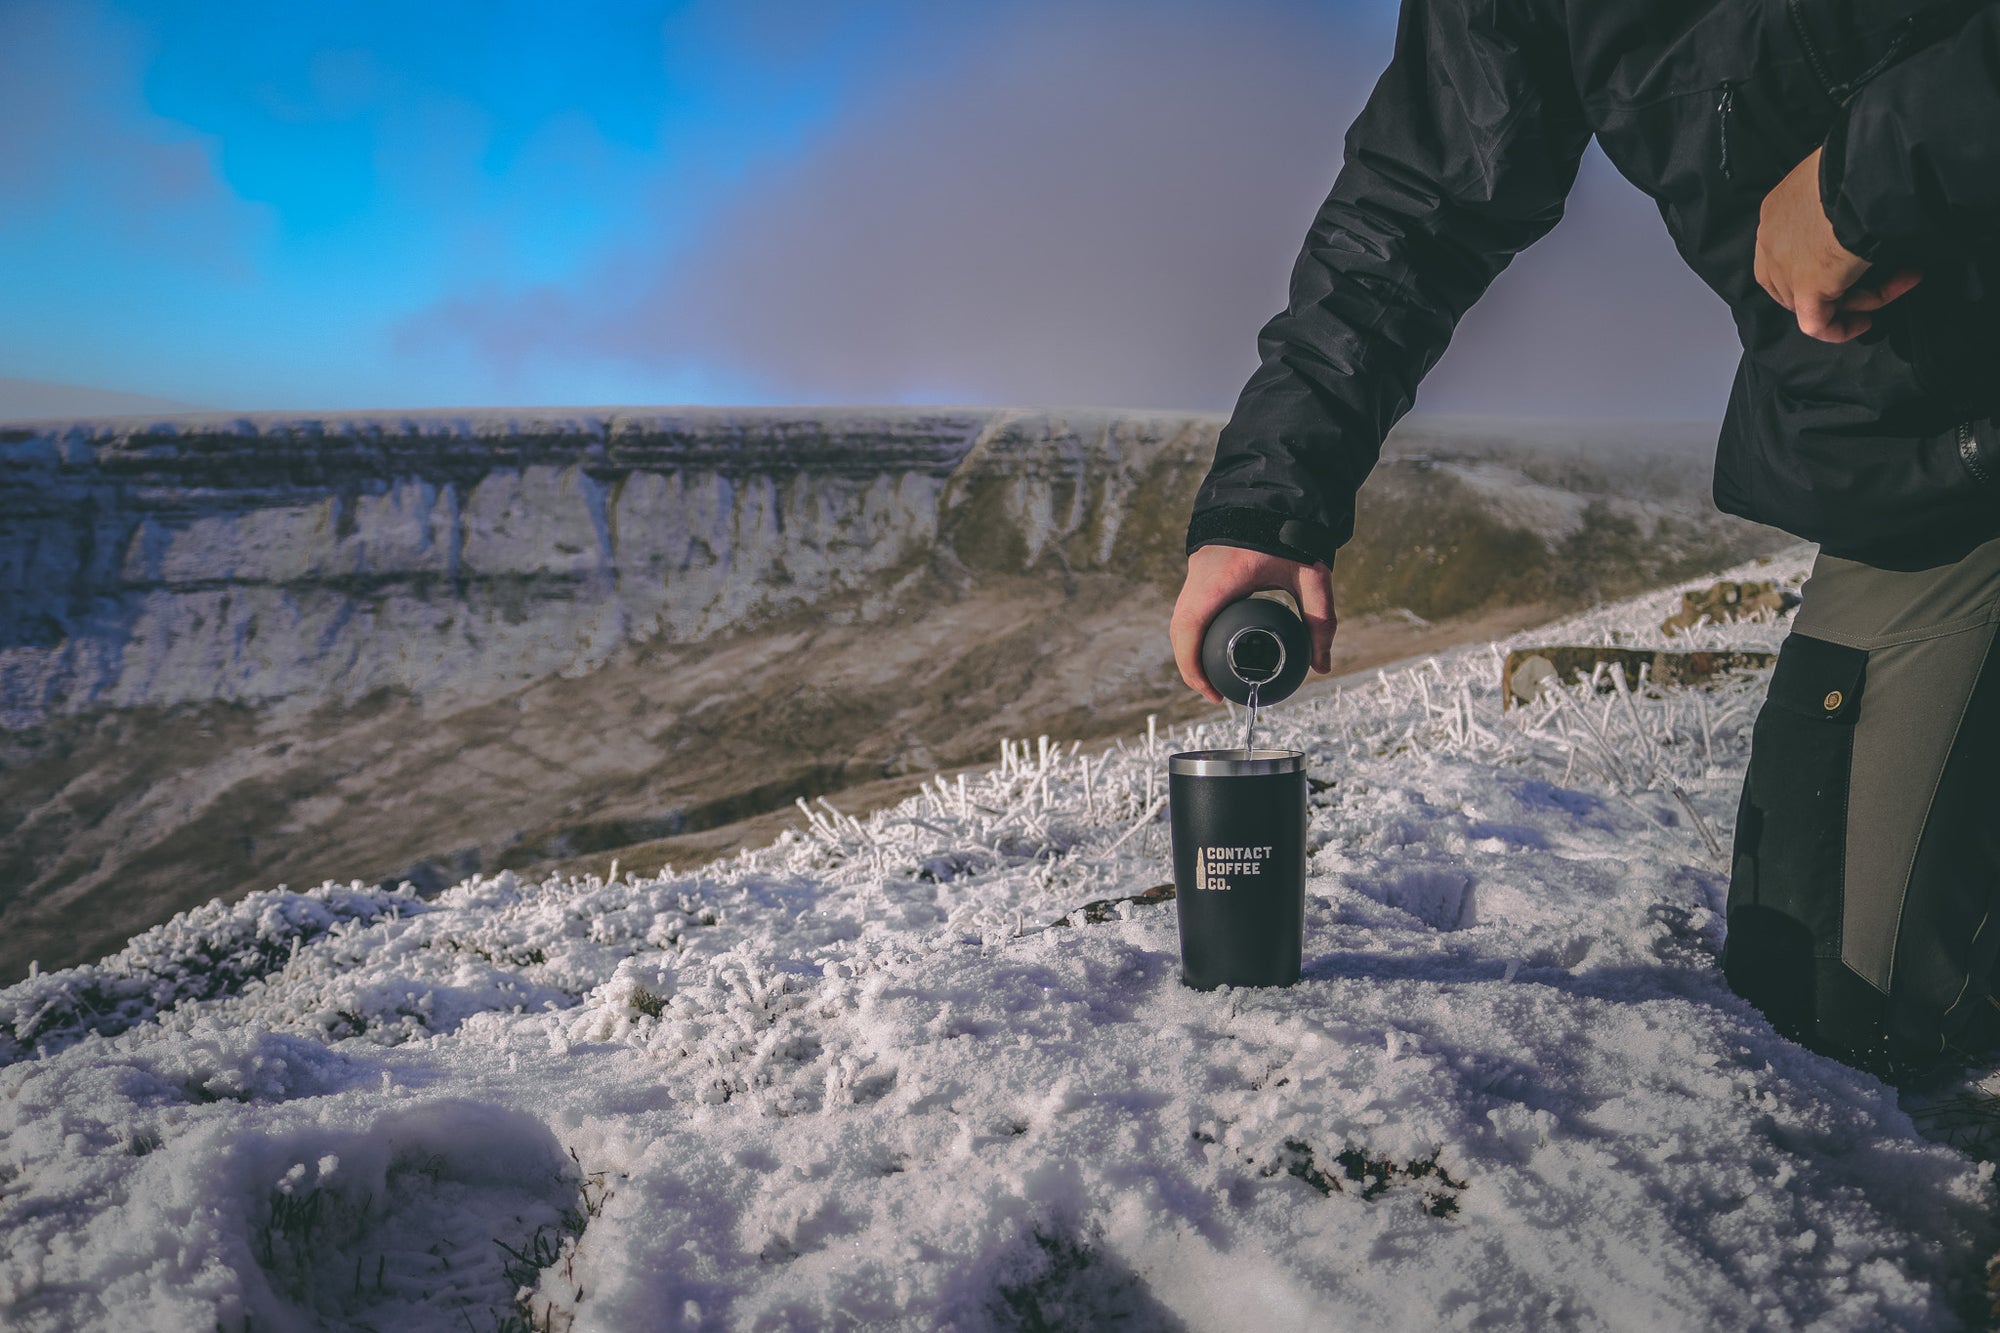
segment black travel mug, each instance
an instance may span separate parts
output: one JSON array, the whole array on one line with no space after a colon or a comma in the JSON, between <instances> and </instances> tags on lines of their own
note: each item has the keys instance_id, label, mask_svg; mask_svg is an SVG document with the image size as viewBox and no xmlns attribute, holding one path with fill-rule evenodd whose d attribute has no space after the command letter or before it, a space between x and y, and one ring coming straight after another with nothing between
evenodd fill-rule
<instances>
[{"instance_id":1,"label":"black travel mug","mask_svg":"<svg viewBox=\"0 0 2000 1333\"><path fill-rule=\"evenodd\" d=\"M1307 805L1304 756L1295 750L1232 750L1191 751L1169 757L1169 806L1183 983L1199 990L1220 986L1288 986L1298 980L1302 963Z\"/></svg>"}]
</instances>

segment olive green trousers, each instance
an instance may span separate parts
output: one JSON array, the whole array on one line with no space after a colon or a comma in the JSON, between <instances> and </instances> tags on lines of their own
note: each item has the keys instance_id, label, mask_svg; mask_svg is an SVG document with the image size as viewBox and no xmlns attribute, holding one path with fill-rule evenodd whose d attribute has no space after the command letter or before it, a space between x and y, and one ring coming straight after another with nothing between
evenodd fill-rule
<instances>
[{"instance_id":1,"label":"olive green trousers","mask_svg":"<svg viewBox=\"0 0 2000 1333\"><path fill-rule=\"evenodd\" d=\"M1813 1048L1898 1080L1977 1056L2000 1041L2000 1001L1992 994L2000 936L2000 729L2000 542L1994 540L1951 565L1920 571L1892 571L1824 555L1816 561L1756 726L1735 838L1724 967L1731 986L1762 1009L1782 1031Z\"/></svg>"}]
</instances>

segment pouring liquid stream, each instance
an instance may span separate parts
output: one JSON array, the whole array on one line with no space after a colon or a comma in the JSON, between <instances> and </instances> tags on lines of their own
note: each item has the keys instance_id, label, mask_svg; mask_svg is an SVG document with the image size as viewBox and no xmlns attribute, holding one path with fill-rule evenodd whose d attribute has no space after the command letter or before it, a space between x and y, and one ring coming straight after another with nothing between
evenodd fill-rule
<instances>
[{"instance_id":1,"label":"pouring liquid stream","mask_svg":"<svg viewBox=\"0 0 2000 1333\"><path fill-rule=\"evenodd\" d=\"M1259 707L1259 694L1262 682L1249 682L1248 714L1243 747L1246 753L1254 750Z\"/></svg>"}]
</instances>

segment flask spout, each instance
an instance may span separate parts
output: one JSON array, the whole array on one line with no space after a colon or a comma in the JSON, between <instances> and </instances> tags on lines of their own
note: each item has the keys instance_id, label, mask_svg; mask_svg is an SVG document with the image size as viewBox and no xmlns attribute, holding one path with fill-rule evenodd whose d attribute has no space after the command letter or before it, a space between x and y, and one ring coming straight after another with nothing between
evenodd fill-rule
<instances>
[{"instance_id":1,"label":"flask spout","mask_svg":"<svg viewBox=\"0 0 2000 1333\"><path fill-rule=\"evenodd\" d=\"M1283 673L1287 655L1283 640L1269 628L1253 624L1236 631L1228 640L1225 650L1225 658L1232 672L1246 684L1254 687L1267 684Z\"/></svg>"}]
</instances>

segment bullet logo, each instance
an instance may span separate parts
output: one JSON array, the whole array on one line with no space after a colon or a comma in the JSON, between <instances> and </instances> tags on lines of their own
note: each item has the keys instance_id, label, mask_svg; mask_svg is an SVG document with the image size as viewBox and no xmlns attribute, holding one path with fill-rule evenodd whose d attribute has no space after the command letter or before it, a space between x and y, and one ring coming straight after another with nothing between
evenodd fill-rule
<instances>
[{"instance_id":1,"label":"bullet logo","mask_svg":"<svg viewBox=\"0 0 2000 1333\"><path fill-rule=\"evenodd\" d=\"M1207 846L1195 848L1194 890L1227 891L1234 887L1231 881L1232 877L1261 875L1265 864L1276 850L1272 844L1242 847Z\"/></svg>"}]
</instances>

